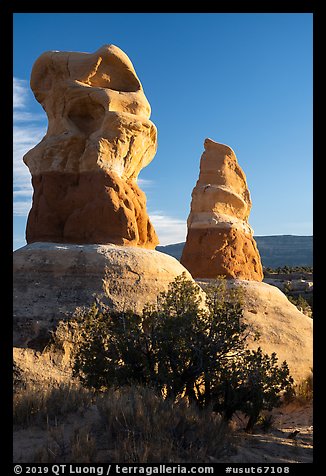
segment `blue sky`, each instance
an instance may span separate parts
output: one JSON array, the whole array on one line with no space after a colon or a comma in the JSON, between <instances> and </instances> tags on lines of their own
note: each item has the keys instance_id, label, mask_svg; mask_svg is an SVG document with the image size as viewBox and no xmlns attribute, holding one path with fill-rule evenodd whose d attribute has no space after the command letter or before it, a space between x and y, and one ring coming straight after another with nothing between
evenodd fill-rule
<instances>
[{"instance_id":1,"label":"blue sky","mask_svg":"<svg viewBox=\"0 0 326 476\"><path fill-rule=\"evenodd\" d=\"M25 245L25 231L27 215L31 205L32 190L29 172L21 157L45 135L47 123L46 115L29 88L29 79L33 63L42 52L50 50L93 52L103 45L112 43L122 49L131 59L152 108L151 118L158 130L158 150L152 162L140 173L140 186L146 193L148 211L162 244L184 241L186 234L186 221L190 210L191 192L198 178L200 158L203 151L203 143L206 137L231 146L247 178L253 204L249 221L256 235L312 235L312 230L313 90L312 63L313 57L312 32L313 15L309 13L170 13L75 13L67 14L15 13L14 21L14 250Z\"/></svg>"}]
</instances>

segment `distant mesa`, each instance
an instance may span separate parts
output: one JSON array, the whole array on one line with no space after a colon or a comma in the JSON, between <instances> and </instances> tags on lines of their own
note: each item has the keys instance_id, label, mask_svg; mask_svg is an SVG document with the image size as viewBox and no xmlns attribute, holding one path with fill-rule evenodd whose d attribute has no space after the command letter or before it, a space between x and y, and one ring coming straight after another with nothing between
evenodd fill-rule
<instances>
[{"instance_id":1,"label":"distant mesa","mask_svg":"<svg viewBox=\"0 0 326 476\"><path fill-rule=\"evenodd\" d=\"M288 266L295 267L309 266L310 268L313 264L313 236L282 235L260 236L255 235L255 239L260 255L263 266L273 268ZM161 246L157 246L157 250L168 254L180 260L185 243L184 242Z\"/></svg>"},{"instance_id":2,"label":"distant mesa","mask_svg":"<svg viewBox=\"0 0 326 476\"><path fill-rule=\"evenodd\" d=\"M192 194L191 210L187 221L188 229L187 237L180 261L190 272L194 278L215 278L223 274L226 278L258 281L262 281L263 274L260 256L248 219L252 205L245 175L239 165L232 148L207 138L204 143L205 150L201 157L199 178Z\"/></svg>"},{"instance_id":3,"label":"distant mesa","mask_svg":"<svg viewBox=\"0 0 326 476\"><path fill-rule=\"evenodd\" d=\"M27 243L38 242L74 243L85 244L90 243L126 245L154 249L159 240L146 212L146 197L136 183L140 170L150 163L156 153L157 133L155 125L149 120L151 109L132 64L126 54L115 45L104 45L94 53L49 51L42 54L33 65L30 84L36 98L48 115L48 130L42 141L24 156L24 161L31 171L34 191L32 208L29 214L26 233Z\"/></svg>"}]
</instances>

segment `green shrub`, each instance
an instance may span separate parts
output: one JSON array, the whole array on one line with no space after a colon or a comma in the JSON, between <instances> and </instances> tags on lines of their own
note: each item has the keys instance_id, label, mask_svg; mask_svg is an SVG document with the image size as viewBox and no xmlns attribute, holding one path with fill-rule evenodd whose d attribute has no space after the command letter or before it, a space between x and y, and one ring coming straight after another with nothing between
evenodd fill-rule
<instances>
[{"instance_id":1,"label":"green shrub","mask_svg":"<svg viewBox=\"0 0 326 476\"><path fill-rule=\"evenodd\" d=\"M313 315L312 302L310 306L309 302L300 294L298 297L291 295L289 289L285 289L285 293L289 301L297 307L299 311L308 316L309 317L313 318ZM313 300L310 298L311 302Z\"/></svg>"},{"instance_id":2,"label":"green shrub","mask_svg":"<svg viewBox=\"0 0 326 476\"><path fill-rule=\"evenodd\" d=\"M276 364L278 360L275 352L270 355L263 353L260 347L256 350L246 350L244 354L238 359L232 362L230 366L223 367L219 379L214 388L216 403L214 409L223 413L226 419L230 419L235 411L239 410L249 417L248 422L246 427L246 431L251 432L262 410L271 410L281 404L281 396L287 397L293 393L293 380L289 373L288 365L285 361L280 367Z\"/></svg>"},{"instance_id":3,"label":"green shrub","mask_svg":"<svg viewBox=\"0 0 326 476\"><path fill-rule=\"evenodd\" d=\"M264 355L261 350L249 351L246 343L250 330L242 319L241 297L236 289L228 288L225 280L218 280L214 286L207 286L205 307L199 286L181 275L171 283L167 292L161 294L156 307L147 306L140 316L130 312L121 313L103 312L95 305L80 323L79 338L75 350L74 375L79 377L84 385L98 389L104 389L132 384L155 387L165 398L175 401L184 398L202 408L212 406L228 421L237 410L243 411L249 418L247 430L251 430L262 409L269 409L279 404L282 393L290 390L293 381L285 361L279 368L276 355Z\"/></svg>"}]
</instances>

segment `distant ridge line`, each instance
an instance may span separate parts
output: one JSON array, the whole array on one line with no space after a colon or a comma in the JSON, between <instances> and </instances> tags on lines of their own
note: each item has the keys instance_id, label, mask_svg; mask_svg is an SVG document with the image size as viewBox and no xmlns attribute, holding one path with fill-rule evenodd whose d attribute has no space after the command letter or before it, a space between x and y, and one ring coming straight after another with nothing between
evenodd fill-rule
<instances>
[{"instance_id":1,"label":"distant ridge line","mask_svg":"<svg viewBox=\"0 0 326 476\"><path fill-rule=\"evenodd\" d=\"M313 266L313 235L269 235L261 236L257 236L254 236L259 250L263 266L268 267L297 266ZM157 246L156 250L170 255L180 260L182 252L185 242L178 243L162 246Z\"/></svg>"}]
</instances>

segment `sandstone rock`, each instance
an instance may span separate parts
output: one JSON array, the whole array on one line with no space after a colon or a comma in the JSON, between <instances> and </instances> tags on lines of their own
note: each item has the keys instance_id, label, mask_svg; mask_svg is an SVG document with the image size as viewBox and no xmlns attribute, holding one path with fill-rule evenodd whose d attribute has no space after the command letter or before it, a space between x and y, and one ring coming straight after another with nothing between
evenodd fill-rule
<instances>
[{"instance_id":1,"label":"sandstone rock","mask_svg":"<svg viewBox=\"0 0 326 476\"><path fill-rule=\"evenodd\" d=\"M220 275L224 275L228 278L234 278L261 281L263 277L261 261L252 230L248 223L248 219L251 207L251 201L245 175L238 164L236 156L230 147L215 142L210 139L206 139L204 144L205 150L201 158L199 179L192 193L191 211L188 220L188 234L181 258L181 262L190 272L194 278L215 278Z\"/></svg>"},{"instance_id":2,"label":"sandstone rock","mask_svg":"<svg viewBox=\"0 0 326 476\"><path fill-rule=\"evenodd\" d=\"M175 258L153 250L148 250L137 247L128 247L113 245L79 245L48 243L34 243L14 251L14 346L31 346L31 341L41 338L43 332L53 328L58 320L70 318L77 307L87 307L92 305L96 298L101 300L114 311L121 311L129 309L140 313L146 303L155 303L160 292L167 290L169 283L184 272L188 279L192 279L189 273Z\"/></svg>"},{"instance_id":3,"label":"sandstone rock","mask_svg":"<svg viewBox=\"0 0 326 476\"><path fill-rule=\"evenodd\" d=\"M26 232L27 242L45 241L67 243L109 243L154 248L159 243L155 231L149 220L146 210L146 197L136 184L139 171L150 163L155 154L157 145L157 134L155 125L149 120L151 110L141 84L129 59L120 49L113 45L105 45L92 54L84 53L51 51L43 53L35 62L31 76L31 87L35 96L47 113L48 119L48 130L43 140L24 156L24 161L32 174L34 191L33 205L29 215Z\"/></svg>"},{"instance_id":4,"label":"sandstone rock","mask_svg":"<svg viewBox=\"0 0 326 476\"><path fill-rule=\"evenodd\" d=\"M14 347L13 350L14 376L14 388L17 389L31 384L34 385L40 384L49 386L54 386L57 384L70 384L75 381L72 375L72 369L71 365L66 365L62 357L58 363L58 356L50 352L42 352L29 348L22 348Z\"/></svg>"},{"instance_id":5,"label":"sandstone rock","mask_svg":"<svg viewBox=\"0 0 326 476\"><path fill-rule=\"evenodd\" d=\"M310 375L313 367L313 320L302 313L296 308L279 289L274 286L262 282L243 280L235 280L229 279L227 285L238 287L243 289L243 299L244 319L246 323L250 325L252 329L260 335L259 341L251 341L249 347L255 350L259 345L264 352L270 354L275 351L281 364L285 359L289 366L291 375L297 382L305 378ZM205 290L205 282L198 282Z\"/></svg>"}]
</instances>

